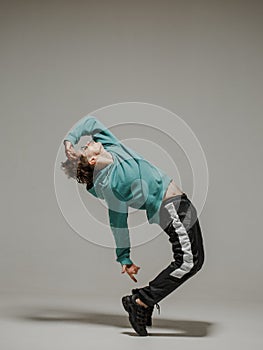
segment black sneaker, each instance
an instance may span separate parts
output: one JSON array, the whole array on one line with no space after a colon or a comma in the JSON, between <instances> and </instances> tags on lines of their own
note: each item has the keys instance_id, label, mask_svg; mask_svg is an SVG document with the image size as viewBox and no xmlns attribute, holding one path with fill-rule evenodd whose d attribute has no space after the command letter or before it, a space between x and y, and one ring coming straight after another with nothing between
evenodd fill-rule
<instances>
[{"instance_id":1,"label":"black sneaker","mask_svg":"<svg viewBox=\"0 0 263 350\"><path fill-rule=\"evenodd\" d=\"M122 297L122 303L124 307L124 308L129 314L129 320L132 326L138 335L142 336L147 336L148 334L146 328L146 324L147 314L146 310L147 308L136 303L136 301L135 301L138 297L138 296L134 294L135 295L130 295Z\"/></svg>"},{"instance_id":2,"label":"black sneaker","mask_svg":"<svg viewBox=\"0 0 263 350\"><path fill-rule=\"evenodd\" d=\"M146 326L152 326L152 315L154 308L153 306L148 306L146 309L146 315L147 313L146 320Z\"/></svg>"},{"instance_id":3,"label":"black sneaker","mask_svg":"<svg viewBox=\"0 0 263 350\"><path fill-rule=\"evenodd\" d=\"M154 307L152 306L148 306L146 309L146 326L147 326L151 327L152 325L152 315ZM132 290L132 294L136 294L136 291L134 290Z\"/></svg>"},{"instance_id":4,"label":"black sneaker","mask_svg":"<svg viewBox=\"0 0 263 350\"><path fill-rule=\"evenodd\" d=\"M146 326L150 326L151 328L152 324L152 316L154 308L154 306L148 306L146 309L146 315L147 313L146 320ZM159 304L156 304L157 310L158 308L158 312L160 315L160 308ZM132 293L135 294L136 294L136 289L132 289Z\"/></svg>"}]
</instances>

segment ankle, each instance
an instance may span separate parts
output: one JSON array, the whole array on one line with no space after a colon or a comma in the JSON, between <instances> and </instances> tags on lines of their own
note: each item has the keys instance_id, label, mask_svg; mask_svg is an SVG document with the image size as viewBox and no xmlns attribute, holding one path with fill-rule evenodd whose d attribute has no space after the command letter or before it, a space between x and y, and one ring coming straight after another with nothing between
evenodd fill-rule
<instances>
[{"instance_id":1,"label":"ankle","mask_svg":"<svg viewBox=\"0 0 263 350\"><path fill-rule=\"evenodd\" d=\"M134 301L136 301L136 303L146 308L149 306L144 303L138 298Z\"/></svg>"}]
</instances>

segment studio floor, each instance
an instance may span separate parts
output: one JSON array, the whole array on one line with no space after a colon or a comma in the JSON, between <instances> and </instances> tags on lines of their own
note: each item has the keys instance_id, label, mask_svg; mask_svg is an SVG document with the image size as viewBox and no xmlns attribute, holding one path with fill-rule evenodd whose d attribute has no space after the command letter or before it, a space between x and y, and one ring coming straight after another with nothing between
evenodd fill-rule
<instances>
[{"instance_id":1,"label":"studio floor","mask_svg":"<svg viewBox=\"0 0 263 350\"><path fill-rule=\"evenodd\" d=\"M9 295L3 294L0 301L0 348L4 350L42 350L50 349L54 350L111 349L134 349L143 345L143 349L160 350L162 346L166 349L203 349L250 349L263 349L263 305L256 303L246 303L239 301L223 302L188 300L174 302L174 299L168 298L160 303L161 309L159 315L157 309L154 310L152 327L148 327L149 337L141 337L136 334L129 324L127 314L122 308L119 298L89 297L63 297L56 295L43 296L21 295Z\"/></svg>"}]
</instances>

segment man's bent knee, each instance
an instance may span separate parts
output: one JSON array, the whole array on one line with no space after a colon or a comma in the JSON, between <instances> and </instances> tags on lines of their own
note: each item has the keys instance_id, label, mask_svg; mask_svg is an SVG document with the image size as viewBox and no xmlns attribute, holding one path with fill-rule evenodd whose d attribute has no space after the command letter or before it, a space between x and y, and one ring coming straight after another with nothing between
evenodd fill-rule
<instances>
[{"instance_id":1,"label":"man's bent knee","mask_svg":"<svg viewBox=\"0 0 263 350\"><path fill-rule=\"evenodd\" d=\"M201 269L204 264L204 255L203 255L199 257L196 262L194 268L195 272L198 272L200 269L201 271Z\"/></svg>"}]
</instances>

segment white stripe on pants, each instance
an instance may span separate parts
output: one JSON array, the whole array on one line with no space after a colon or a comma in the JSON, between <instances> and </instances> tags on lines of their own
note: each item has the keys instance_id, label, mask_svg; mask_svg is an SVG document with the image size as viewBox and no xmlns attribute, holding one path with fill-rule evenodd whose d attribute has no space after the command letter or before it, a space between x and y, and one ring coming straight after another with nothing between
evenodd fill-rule
<instances>
[{"instance_id":1,"label":"white stripe on pants","mask_svg":"<svg viewBox=\"0 0 263 350\"><path fill-rule=\"evenodd\" d=\"M169 213L172 219L172 224L178 237L181 247L181 249L183 253L183 262L181 266L177 269L173 271L170 275L177 278L181 278L186 274L190 272L194 265L193 260L193 256L192 252L191 245L188 234L185 227L181 221L180 220L177 212L173 203L172 202L165 205L165 206Z\"/></svg>"}]
</instances>

